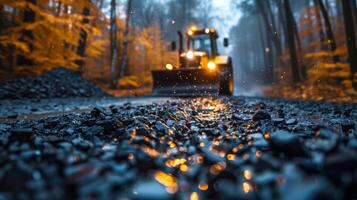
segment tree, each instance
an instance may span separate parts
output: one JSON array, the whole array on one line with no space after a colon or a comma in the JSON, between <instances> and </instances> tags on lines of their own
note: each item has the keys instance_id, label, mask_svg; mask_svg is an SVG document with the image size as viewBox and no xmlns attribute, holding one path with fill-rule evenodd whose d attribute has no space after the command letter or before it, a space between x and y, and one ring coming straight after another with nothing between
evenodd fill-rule
<instances>
[{"instance_id":1,"label":"tree","mask_svg":"<svg viewBox=\"0 0 357 200\"><path fill-rule=\"evenodd\" d=\"M25 2L26 7L23 14L23 18L22 22L25 24L30 24L34 23L36 18L36 14L35 11L30 7L35 7L37 3L37 0L26 0ZM29 48L29 52L33 50L33 46L31 42L34 38L32 31L26 28L25 27L22 31L22 35L20 39L24 42L27 43L27 47ZM21 65L30 66L34 64L33 60L28 58L24 54L20 54L18 58L17 59L17 64Z\"/></svg>"},{"instance_id":2,"label":"tree","mask_svg":"<svg viewBox=\"0 0 357 200\"><path fill-rule=\"evenodd\" d=\"M329 50L334 54L333 58L334 62L337 63L341 60L340 59L338 55L335 55L335 52L337 48L335 37L332 28L331 23L329 18L328 13L322 1L323 0L316 0L318 4L321 11L322 15L324 19L326 30L328 41Z\"/></svg>"},{"instance_id":3,"label":"tree","mask_svg":"<svg viewBox=\"0 0 357 200\"><path fill-rule=\"evenodd\" d=\"M116 0L111 0L110 19L110 48L111 52L110 56L111 64L111 73L112 79L111 81L112 87L115 87L115 77L117 65L117 58L118 40L117 41L118 34L117 19L116 14L117 16L116 9L116 5L117 7Z\"/></svg>"},{"instance_id":4,"label":"tree","mask_svg":"<svg viewBox=\"0 0 357 200\"><path fill-rule=\"evenodd\" d=\"M211 15L211 13L213 9L212 1L201 1L198 6L199 6L200 10L197 15L196 18L198 19L200 26L204 28L206 27L210 27L213 19L215 18Z\"/></svg>"},{"instance_id":5,"label":"tree","mask_svg":"<svg viewBox=\"0 0 357 200\"><path fill-rule=\"evenodd\" d=\"M262 16L266 29L268 30L269 36L274 43L274 45L277 51L278 55L281 55L281 48L280 44L279 35L274 21L272 17L272 12L270 6L270 1L266 1L256 0L256 4Z\"/></svg>"},{"instance_id":6,"label":"tree","mask_svg":"<svg viewBox=\"0 0 357 200\"><path fill-rule=\"evenodd\" d=\"M130 21L132 9L132 0L128 0L127 3L126 17L125 24L125 29L123 41L123 48L121 56L121 62L119 70L119 72L117 75L118 82L117 83L119 82L121 77L123 77L125 70L127 66L128 49L129 43L129 37ZM117 85L116 83L115 85Z\"/></svg>"},{"instance_id":7,"label":"tree","mask_svg":"<svg viewBox=\"0 0 357 200\"><path fill-rule=\"evenodd\" d=\"M179 0L181 1L174 0L170 0L167 4L168 10L167 14L168 24L164 31L165 31L164 36L165 40L171 41L177 38L177 30L181 30L182 31L187 30L188 27L192 25L199 25L196 14L196 10L198 10L201 1L197 0Z\"/></svg>"},{"instance_id":8,"label":"tree","mask_svg":"<svg viewBox=\"0 0 357 200\"><path fill-rule=\"evenodd\" d=\"M84 62L85 54L87 43L88 33L82 28L80 31L80 37L77 48L77 53L80 58L80 59L77 60L76 63L79 67L79 70L82 74L84 70ZM83 10L82 14L83 16L82 25L86 25L89 24L89 20L88 18L90 14L89 4L91 3L90 0L88 0L88 4L85 4Z\"/></svg>"},{"instance_id":9,"label":"tree","mask_svg":"<svg viewBox=\"0 0 357 200\"><path fill-rule=\"evenodd\" d=\"M290 4L289 0L284 0L284 7L286 20L287 28L287 35L289 47L290 57L291 66L292 80L293 84L300 82L299 67L295 41L294 30L294 19L290 5Z\"/></svg>"},{"instance_id":10,"label":"tree","mask_svg":"<svg viewBox=\"0 0 357 200\"><path fill-rule=\"evenodd\" d=\"M324 30L324 26L322 24L321 14L320 9L321 11L320 7L320 3L319 5L318 0L314 0L315 12L317 24L319 31L320 47L321 45L320 49L323 50L325 49L325 38L326 38Z\"/></svg>"},{"instance_id":11,"label":"tree","mask_svg":"<svg viewBox=\"0 0 357 200\"><path fill-rule=\"evenodd\" d=\"M264 34L260 25L259 26L259 30L262 44L263 43L264 44L262 50L263 50L263 54L265 58L265 65L266 71L269 71L269 77L270 81L268 82L273 82L274 78L274 64L272 56L273 56L272 47L271 43L272 44L274 44L275 52L275 61L279 62L280 60L281 53L282 53L280 40L278 32L273 18L272 13L270 6L270 1L264 1L256 0L255 3L259 11L260 15L260 16L257 21L263 21L267 35L269 35L269 38L267 42L265 42Z\"/></svg>"},{"instance_id":12,"label":"tree","mask_svg":"<svg viewBox=\"0 0 357 200\"><path fill-rule=\"evenodd\" d=\"M348 50L348 59L350 67L351 77L353 84L354 88L357 88L357 82L356 78L357 68L357 56L356 39L354 29L353 18L350 1L346 0L341 0L343 11L344 21L345 25L346 39Z\"/></svg>"}]
</instances>

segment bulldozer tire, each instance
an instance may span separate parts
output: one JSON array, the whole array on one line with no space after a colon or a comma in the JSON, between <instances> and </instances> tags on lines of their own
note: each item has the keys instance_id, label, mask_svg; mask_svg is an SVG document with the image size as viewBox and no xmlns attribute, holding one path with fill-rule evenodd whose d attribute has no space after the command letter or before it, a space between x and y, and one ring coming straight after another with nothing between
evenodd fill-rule
<instances>
[{"instance_id":1,"label":"bulldozer tire","mask_svg":"<svg viewBox=\"0 0 357 200\"><path fill-rule=\"evenodd\" d=\"M232 96L233 94L233 78L232 74L230 74L226 77L222 77L220 84L220 89L219 94L225 96Z\"/></svg>"}]
</instances>

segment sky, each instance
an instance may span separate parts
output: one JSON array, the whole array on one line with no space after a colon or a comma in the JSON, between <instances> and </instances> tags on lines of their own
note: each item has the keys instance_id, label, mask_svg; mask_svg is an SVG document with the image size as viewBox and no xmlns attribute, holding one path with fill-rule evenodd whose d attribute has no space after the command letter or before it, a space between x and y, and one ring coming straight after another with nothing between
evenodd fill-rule
<instances>
[{"instance_id":1,"label":"sky","mask_svg":"<svg viewBox=\"0 0 357 200\"><path fill-rule=\"evenodd\" d=\"M241 16L241 14L238 9L234 8L231 4L231 0L211 0L213 4L213 11L212 11L215 17L214 22L213 20L213 25L218 31L221 37L221 38L228 37L229 37L229 32L234 25L236 25ZM223 52L221 53L230 54L231 52L231 48L223 48L221 43L219 43L219 49Z\"/></svg>"},{"instance_id":2,"label":"sky","mask_svg":"<svg viewBox=\"0 0 357 200\"><path fill-rule=\"evenodd\" d=\"M231 5L231 0L211 0L213 4L213 12L216 17L216 18L213 23L214 23L215 29L216 27L218 31L219 29L221 34L224 38L229 36L229 30L235 25L236 25L241 15L239 11L233 7ZM224 15L221 14L223 13Z\"/></svg>"}]
</instances>

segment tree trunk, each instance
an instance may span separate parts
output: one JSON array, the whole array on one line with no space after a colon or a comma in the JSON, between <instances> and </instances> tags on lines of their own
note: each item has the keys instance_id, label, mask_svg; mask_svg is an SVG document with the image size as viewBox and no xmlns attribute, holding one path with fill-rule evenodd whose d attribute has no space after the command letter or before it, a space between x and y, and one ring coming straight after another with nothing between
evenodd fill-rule
<instances>
[{"instance_id":1,"label":"tree trunk","mask_svg":"<svg viewBox=\"0 0 357 200\"><path fill-rule=\"evenodd\" d=\"M294 35L295 33L297 47L298 53L298 60L300 68L300 75L301 79L306 79L307 77L307 73L306 68L304 64L304 58L303 60L304 52L302 46L302 45L299 33L298 26L296 22L296 21L292 15L291 18L293 19Z\"/></svg>"},{"instance_id":2,"label":"tree trunk","mask_svg":"<svg viewBox=\"0 0 357 200\"><path fill-rule=\"evenodd\" d=\"M272 50L272 40L268 39L268 35L270 35L269 31L268 29L264 29L264 32L262 28L263 26L264 28L263 15L259 15L258 18L258 24L259 34L261 46L261 50L260 50L263 56L264 64L264 72L266 76L264 78L264 82L267 83L271 84L273 82L274 78L273 79L274 75L273 72L274 70Z\"/></svg>"},{"instance_id":3,"label":"tree trunk","mask_svg":"<svg viewBox=\"0 0 357 200\"><path fill-rule=\"evenodd\" d=\"M264 69L265 68L270 64L268 62L269 60L266 53L265 54L265 49L267 45L266 42L266 37L263 31L263 18L262 20L263 16L262 15L258 15L257 18L258 23L257 27L258 27L259 42L261 44L260 48L259 48L263 58ZM261 54L258 52L257 52L258 53L257 55ZM265 28L264 30L266 30ZM266 32L268 32L267 30Z\"/></svg>"},{"instance_id":4,"label":"tree trunk","mask_svg":"<svg viewBox=\"0 0 357 200\"><path fill-rule=\"evenodd\" d=\"M313 32L311 31L313 28L313 24L312 26L313 20L311 12L310 1L311 0L305 0L305 4L307 11L307 18L309 22L307 26L309 30L309 34L307 38L307 44L309 53L311 50L312 52L310 44L314 39L313 36ZM313 50L315 50L314 48Z\"/></svg>"},{"instance_id":5,"label":"tree trunk","mask_svg":"<svg viewBox=\"0 0 357 200\"><path fill-rule=\"evenodd\" d=\"M343 12L344 20L346 35L346 41L348 49L348 59L350 66L351 78L353 85L354 88L357 88L357 82L356 78L357 68L357 56L356 39L354 30L353 17L352 13L351 4L349 0L341 0Z\"/></svg>"},{"instance_id":6,"label":"tree trunk","mask_svg":"<svg viewBox=\"0 0 357 200\"><path fill-rule=\"evenodd\" d=\"M116 8L116 0L111 0L110 18L111 18L110 34L111 62L111 75L112 79L111 81L112 87L115 87L116 81L116 76L115 76L117 69L117 50L118 46L117 35L118 29L117 25Z\"/></svg>"},{"instance_id":7,"label":"tree trunk","mask_svg":"<svg viewBox=\"0 0 357 200\"><path fill-rule=\"evenodd\" d=\"M292 80L293 84L300 82L299 69L297 54L295 42L294 31L294 21L292 11L291 9L289 0L284 0L284 7L286 20L287 28L287 35L289 47L290 56L291 66Z\"/></svg>"},{"instance_id":8,"label":"tree trunk","mask_svg":"<svg viewBox=\"0 0 357 200\"><path fill-rule=\"evenodd\" d=\"M63 2L59 1L56 9L56 16L60 16L61 15L62 7L62 3Z\"/></svg>"},{"instance_id":9,"label":"tree trunk","mask_svg":"<svg viewBox=\"0 0 357 200\"><path fill-rule=\"evenodd\" d=\"M279 55L280 54L281 56L281 49L280 42L277 30L274 21L268 16L269 10L267 13L266 10L270 9L268 4L264 6L263 1L259 0L254 1L256 2L257 6L261 13L266 27L269 31L269 34L271 38L274 42L274 45ZM269 20L270 19L272 20Z\"/></svg>"},{"instance_id":10,"label":"tree trunk","mask_svg":"<svg viewBox=\"0 0 357 200\"><path fill-rule=\"evenodd\" d=\"M316 15L316 19L319 30L319 34L321 50L325 50L325 40L326 36L325 38L324 28L322 24L321 15L320 10L321 10L319 5L318 0L314 0L314 3Z\"/></svg>"},{"instance_id":11,"label":"tree trunk","mask_svg":"<svg viewBox=\"0 0 357 200\"><path fill-rule=\"evenodd\" d=\"M118 75L117 74L117 78L118 80L116 85L118 85L118 83L123 76L127 66L128 54L129 37L130 25L130 21L132 9L132 0L128 0L127 4L125 28L124 36L123 41L122 53L121 58L121 62Z\"/></svg>"},{"instance_id":12,"label":"tree trunk","mask_svg":"<svg viewBox=\"0 0 357 200\"><path fill-rule=\"evenodd\" d=\"M335 53L337 46L336 42L332 28L328 14L328 13L322 1L323 0L317 0L317 2L318 4L324 19L326 30L328 41L329 46L329 50L333 53ZM333 61L336 63L340 62L340 59L338 55L334 55L333 57Z\"/></svg>"},{"instance_id":13,"label":"tree trunk","mask_svg":"<svg viewBox=\"0 0 357 200\"><path fill-rule=\"evenodd\" d=\"M357 5L356 0L351 0L352 4L352 8L351 6L352 10L352 12L354 23L355 29L357 26Z\"/></svg>"},{"instance_id":14,"label":"tree trunk","mask_svg":"<svg viewBox=\"0 0 357 200\"><path fill-rule=\"evenodd\" d=\"M85 49L86 51L88 33L82 28L80 31L80 37L77 48L77 55L81 57L82 58L74 62L78 65L79 68L79 72L82 73L84 72L84 67L85 63L84 58L85 60ZM89 23L89 21L88 17L90 14L90 10L88 6L86 4L83 9L82 15L84 17L81 23L84 26ZM90 2L91 1L87 2L90 3Z\"/></svg>"},{"instance_id":15,"label":"tree trunk","mask_svg":"<svg viewBox=\"0 0 357 200\"><path fill-rule=\"evenodd\" d=\"M32 10L28 8L26 8L24 12L23 17L22 19L23 23L34 23L36 18L36 13ZM30 66L34 65L34 64L33 60L29 59L26 55L19 55L17 59L17 64L20 65L26 66ZM31 30L23 30L22 33L22 40L26 41L27 40L33 40L33 34ZM37 0L26 0L27 3L32 4L35 6L36 6L37 2ZM31 53L33 49L33 45L31 43L27 43L28 47L30 50Z\"/></svg>"},{"instance_id":16,"label":"tree trunk","mask_svg":"<svg viewBox=\"0 0 357 200\"><path fill-rule=\"evenodd\" d=\"M4 17L1 17L0 22L0 33L1 35L5 27L5 19L4 15L5 17L4 5L0 4L0 16L2 16Z\"/></svg>"}]
</instances>

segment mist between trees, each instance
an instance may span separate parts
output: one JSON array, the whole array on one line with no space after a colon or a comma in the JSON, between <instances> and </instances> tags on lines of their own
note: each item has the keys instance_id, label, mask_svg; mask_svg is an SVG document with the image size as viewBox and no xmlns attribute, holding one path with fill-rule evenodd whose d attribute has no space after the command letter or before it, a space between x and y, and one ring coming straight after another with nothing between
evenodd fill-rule
<instances>
[{"instance_id":1,"label":"mist between trees","mask_svg":"<svg viewBox=\"0 0 357 200\"><path fill-rule=\"evenodd\" d=\"M296 87L301 86L317 88L321 87L338 88L337 90L346 90L351 89L353 77L356 82L357 58L355 41L356 11L356 1L352 0L301 0L297 1L281 0L244 0L235 4L243 13L242 17L239 22L231 31L231 36L235 45L232 53L236 65L238 65L236 73L238 82L243 85L290 84ZM283 90L275 89L276 96L283 95ZM323 88L324 92L330 89ZM291 90L289 95L293 95Z\"/></svg>"},{"instance_id":2,"label":"mist between trees","mask_svg":"<svg viewBox=\"0 0 357 200\"><path fill-rule=\"evenodd\" d=\"M177 30L184 31L193 24L199 27L214 27L222 16L212 16L212 1L188 0L32 0L0 0L0 74L2 79L39 74L54 67L61 66L77 70L92 80L107 84L116 85L118 80L121 87L145 87L151 84L150 70L164 68L165 63L178 63L177 53L169 51L170 42L177 39ZM241 12L241 17L237 24L230 30L230 36L236 83L240 85L264 85L287 84L296 86L302 83L313 85L325 83L341 87L345 90L351 88L357 69L355 31L357 25L356 0L301 0L297 1L281 0L239 0L230 2L234 12Z\"/></svg>"}]
</instances>

